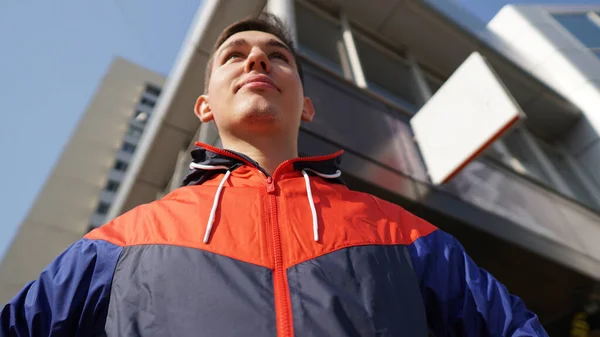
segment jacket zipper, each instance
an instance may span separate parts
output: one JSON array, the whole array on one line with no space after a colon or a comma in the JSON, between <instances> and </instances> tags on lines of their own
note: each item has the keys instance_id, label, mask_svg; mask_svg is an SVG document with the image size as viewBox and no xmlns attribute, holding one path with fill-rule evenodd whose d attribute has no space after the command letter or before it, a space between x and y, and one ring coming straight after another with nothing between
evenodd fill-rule
<instances>
[{"instance_id":1,"label":"jacket zipper","mask_svg":"<svg viewBox=\"0 0 600 337\"><path fill-rule=\"evenodd\" d=\"M276 194L276 185L273 177L277 177L278 171L283 167L299 161L318 161L331 159L341 155L344 151L339 151L330 155L296 158L288 160L278 166L271 176L263 169L245 159L230 151L220 149L210 145L197 142L196 145L203 147L208 150L237 159L256 170L265 176L266 180L266 191L269 197L270 216L274 253L274 293L277 333L278 337L293 337L293 319L289 294L289 290L286 272L283 259L283 250L279 225L278 220L278 214Z\"/></svg>"},{"instance_id":2,"label":"jacket zipper","mask_svg":"<svg viewBox=\"0 0 600 337\"><path fill-rule=\"evenodd\" d=\"M275 308L277 323L277 335L281 337L293 337L293 332L291 322L291 304L289 300L289 292L283 257L283 252L281 240L280 230L278 222L278 213L276 195L276 186L272 177L267 177L267 192L269 196L270 215L271 219L274 253L274 290Z\"/></svg>"}]
</instances>

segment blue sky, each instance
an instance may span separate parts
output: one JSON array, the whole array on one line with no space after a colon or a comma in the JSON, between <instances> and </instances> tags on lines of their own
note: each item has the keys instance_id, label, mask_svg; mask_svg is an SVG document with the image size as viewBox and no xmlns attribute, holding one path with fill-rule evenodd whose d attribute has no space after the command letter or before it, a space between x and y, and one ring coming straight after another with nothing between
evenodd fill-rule
<instances>
[{"instance_id":1,"label":"blue sky","mask_svg":"<svg viewBox=\"0 0 600 337\"><path fill-rule=\"evenodd\" d=\"M194 15L202 0L106 0L102 1L58 0L54 1L0 1L0 128L0 176L4 179L0 202L0 257L7 247L17 227L28 211L95 90L114 55L121 55L143 66L163 74L168 73Z\"/></svg>"},{"instance_id":2,"label":"blue sky","mask_svg":"<svg viewBox=\"0 0 600 337\"><path fill-rule=\"evenodd\" d=\"M4 179L0 202L0 258L8 245L17 227L32 204L113 57L119 55L162 74L168 73L195 12L203 0L177 0L171 1L145 0L108 0L100 1L58 0L54 1L0 1L0 115L0 176ZM488 21L507 1L499 0L446 0L460 3L470 9L484 21ZM570 0L539 0L522 2L564 3ZM600 3L600 0L581 0L590 3Z\"/></svg>"}]
</instances>

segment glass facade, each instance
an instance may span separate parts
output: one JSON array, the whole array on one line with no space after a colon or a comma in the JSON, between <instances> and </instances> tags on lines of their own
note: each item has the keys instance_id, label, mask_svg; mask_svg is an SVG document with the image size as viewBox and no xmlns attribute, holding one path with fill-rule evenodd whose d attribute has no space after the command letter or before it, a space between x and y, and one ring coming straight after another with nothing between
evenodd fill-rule
<instances>
[{"instance_id":1,"label":"glass facade","mask_svg":"<svg viewBox=\"0 0 600 337\"><path fill-rule=\"evenodd\" d=\"M557 14L553 17L574 36L586 46L589 48L593 48L600 47L600 28L591 20L589 18L587 13L583 13L579 14Z\"/></svg>"},{"instance_id":2,"label":"glass facade","mask_svg":"<svg viewBox=\"0 0 600 337\"><path fill-rule=\"evenodd\" d=\"M105 190L112 192L113 192L117 191L120 185L120 183L116 181L110 180L109 180L106 185Z\"/></svg>"},{"instance_id":3,"label":"glass facade","mask_svg":"<svg viewBox=\"0 0 600 337\"><path fill-rule=\"evenodd\" d=\"M583 204L593 209L600 210L599 205L595 201L589 190L585 185L580 176L573 167L575 165L573 160L567 158L568 154L564 153L558 148L542 142L540 146L554 167L567 184L573 196Z\"/></svg>"},{"instance_id":4,"label":"glass facade","mask_svg":"<svg viewBox=\"0 0 600 337\"><path fill-rule=\"evenodd\" d=\"M149 107L153 108L155 104L155 101L147 98L145 97L143 97L140 102L141 105L145 105Z\"/></svg>"},{"instance_id":5,"label":"glass facade","mask_svg":"<svg viewBox=\"0 0 600 337\"><path fill-rule=\"evenodd\" d=\"M131 116L128 127L124 135L120 150L129 154L133 154L136 149L136 145L143 134L144 129L152 115L152 109L155 105L161 90L158 86L148 83L139 98L139 103ZM95 212L90 216L89 223L89 230L92 230L104 223L106 213L109 211L114 195L118 190L121 184L121 180L128 168L129 164L128 159L121 156L115 160L114 165L100 196L104 196L104 200L99 200ZM107 195L112 197L107 199Z\"/></svg>"},{"instance_id":6,"label":"glass facade","mask_svg":"<svg viewBox=\"0 0 600 337\"><path fill-rule=\"evenodd\" d=\"M588 13L558 14L553 14L554 17L563 27L596 55L600 58L600 16L598 13L590 12Z\"/></svg>"},{"instance_id":7,"label":"glass facade","mask_svg":"<svg viewBox=\"0 0 600 337\"><path fill-rule=\"evenodd\" d=\"M315 60L324 65L331 70L346 78L350 78L349 64L343 41L341 26L339 22L325 13L318 12L299 4L296 7L296 22L298 27L297 34L299 47L300 51Z\"/></svg>"},{"instance_id":8,"label":"glass facade","mask_svg":"<svg viewBox=\"0 0 600 337\"><path fill-rule=\"evenodd\" d=\"M124 162L120 160L116 160L114 167L115 170L120 171L126 171L128 166L128 163Z\"/></svg>"},{"instance_id":9,"label":"glass facade","mask_svg":"<svg viewBox=\"0 0 600 337\"><path fill-rule=\"evenodd\" d=\"M550 188L556 192L575 199L589 208L600 210L600 206L593 196L590 190L594 186L587 186L583 182L582 175L586 173L577 171L575 160L569 157L568 153L562 151L560 146L549 144L536 137L524 128L517 128L499 140L485 153L486 157L490 158L508 168ZM554 180L549 177L549 172L555 172ZM533 143L527 141L524 137L529 137ZM556 179L561 180L558 185Z\"/></svg>"},{"instance_id":10,"label":"glass facade","mask_svg":"<svg viewBox=\"0 0 600 337\"><path fill-rule=\"evenodd\" d=\"M387 50L359 34L355 34L355 42L357 50L367 82L368 88L392 100L401 105L408 105L409 110L415 110L417 103L416 96L417 98L416 88L408 62L392 52Z\"/></svg>"},{"instance_id":11,"label":"glass facade","mask_svg":"<svg viewBox=\"0 0 600 337\"><path fill-rule=\"evenodd\" d=\"M122 146L121 150L127 153L133 153L135 151L136 147L135 145L125 142L124 142Z\"/></svg>"},{"instance_id":12,"label":"glass facade","mask_svg":"<svg viewBox=\"0 0 600 337\"><path fill-rule=\"evenodd\" d=\"M110 207L110 204L108 204L104 202L99 202L98 207L97 205L96 213L104 215L106 214Z\"/></svg>"},{"instance_id":13,"label":"glass facade","mask_svg":"<svg viewBox=\"0 0 600 337\"><path fill-rule=\"evenodd\" d=\"M492 160L507 169L547 187L551 190L576 200L591 208L598 209L598 202L590 191L593 187L582 183L581 170L573 170L574 160L570 160L567 154L539 140L524 127L520 127L513 130L494 144L484 153L484 157ZM420 94L414 73L419 71L433 94L442 86L444 81L422 69L417 62L413 64L400 55L378 42L365 31L360 32L351 26L350 33L354 42L360 69L365 78L367 89L410 116L418 111ZM346 60L353 50L345 45L342 26L339 19L325 13L312 5L299 1L296 7L297 32L300 49L307 58L324 68L339 74L359 85L348 73L352 72ZM600 27L587 12L580 14L563 14L554 16L563 26L596 54L600 56Z\"/></svg>"},{"instance_id":14,"label":"glass facade","mask_svg":"<svg viewBox=\"0 0 600 337\"><path fill-rule=\"evenodd\" d=\"M511 132L502 139L502 140L508 151L509 157L502 161L506 163L508 158L509 167L520 173L528 176L542 183L550 186L551 182L547 174L543 171L542 164L537 160L531 150L530 146L524 138L522 133L525 130L517 129Z\"/></svg>"},{"instance_id":15,"label":"glass facade","mask_svg":"<svg viewBox=\"0 0 600 337\"><path fill-rule=\"evenodd\" d=\"M152 84L147 84L146 87L145 92L149 94L157 97L160 95L161 91L162 90L158 87Z\"/></svg>"}]
</instances>

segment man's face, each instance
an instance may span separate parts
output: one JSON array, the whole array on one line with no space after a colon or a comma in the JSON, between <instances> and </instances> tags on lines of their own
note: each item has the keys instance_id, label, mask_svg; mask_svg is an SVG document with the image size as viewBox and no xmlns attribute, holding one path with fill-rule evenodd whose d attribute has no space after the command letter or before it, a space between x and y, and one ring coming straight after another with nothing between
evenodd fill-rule
<instances>
[{"instance_id":1,"label":"man's face","mask_svg":"<svg viewBox=\"0 0 600 337\"><path fill-rule=\"evenodd\" d=\"M302 86L293 56L286 45L273 35L258 31L245 31L233 35L224 42L215 53L213 58L212 73L208 86L208 94L199 98L196 110L203 123L214 119L219 129L234 133L253 131L272 131L297 132L301 119L311 120L313 113L309 100L304 98Z\"/></svg>"}]
</instances>

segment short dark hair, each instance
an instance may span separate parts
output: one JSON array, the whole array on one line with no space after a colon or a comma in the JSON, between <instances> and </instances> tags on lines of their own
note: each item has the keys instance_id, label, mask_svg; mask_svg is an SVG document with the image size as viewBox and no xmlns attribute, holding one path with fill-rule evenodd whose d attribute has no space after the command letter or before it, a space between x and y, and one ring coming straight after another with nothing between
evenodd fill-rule
<instances>
[{"instance_id":1,"label":"short dark hair","mask_svg":"<svg viewBox=\"0 0 600 337\"><path fill-rule=\"evenodd\" d=\"M283 42L289 49L296 62L296 66L302 85L304 82L303 72L299 61L297 55L294 43L288 28L278 17L269 13L263 12L257 16L249 17L234 23L229 26L222 31L212 49L211 54L206 66L204 90L205 94L208 90L208 86L211 76L215 53L225 41L235 34L240 32L249 31L261 31L275 36Z\"/></svg>"}]
</instances>

